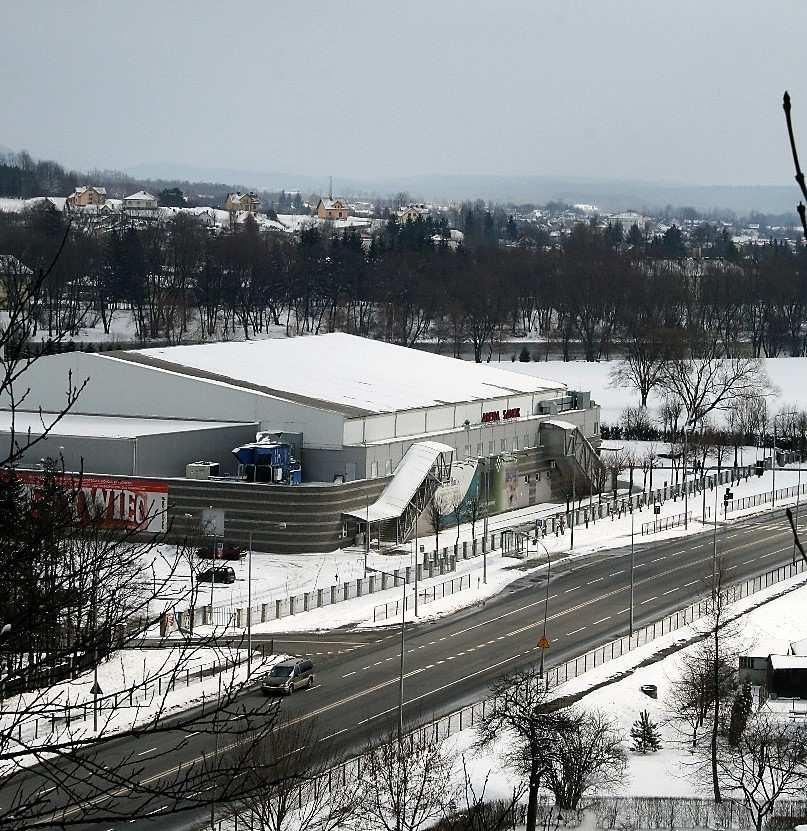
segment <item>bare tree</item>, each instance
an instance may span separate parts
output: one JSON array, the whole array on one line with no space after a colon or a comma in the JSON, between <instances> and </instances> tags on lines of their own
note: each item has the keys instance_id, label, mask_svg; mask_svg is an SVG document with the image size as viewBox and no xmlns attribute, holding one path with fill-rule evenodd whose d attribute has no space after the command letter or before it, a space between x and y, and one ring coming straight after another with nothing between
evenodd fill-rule
<instances>
[{"instance_id":1,"label":"bare tree","mask_svg":"<svg viewBox=\"0 0 807 831\"><path fill-rule=\"evenodd\" d=\"M335 831L345 825L358 809L359 787L355 764L343 764L328 742L319 737L315 720L302 721L281 721L259 744L253 746L246 770L250 795L245 801L245 809L237 812L247 814L264 831Z\"/></svg>"},{"instance_id":2,"label":"bare tree","mask_svg":"<svg viewBox=\"0 0 807 831\"><path fill-rule=\"evenodd\" d=\"M452 796L450 789L451 762L443 755L441 743L423 731L399 738L394 734L387 735L381 745L370 744L362 758L359 788L361 810L355 815L354 826L358 829L377 829L381 831L417 831L442 817L446 803Z\"/></svg>"},{"instance_id":3,"label":"bare tree","mask_svg":"<svg viewBox=\"0 0 807 831\"><path fill-rule=\"evenodd\" d=\"M724 790L729 794L741 796L743 806L756 831L761 831L781 799L802 797L807 783L807 728L779 717L775 714L763 712L752 716L735 747L721 741L717 757L718 774Z\"/></svg>"},{"instance_id":4,"label":"bare tree","mask_svg":"<svg viewBox=\"0 0 807 831\"><path fill-rule=\"evenodd\" d=\"M711 343L692 357L670 361L665 366L659 384L667 395L680 403L683 409L684 419L683 429L687 431L702 424L705 418L712 413L730 410L745 399L769 393L772 388L759 359L736 357L722 357L717 343Z\"/></svg>"},{"instance_id":5,"label":"bare tree","mask_svg":"<svg viewBox=\"0 0 807 831\"><path fill-rule=\"evenodd\" d=\"M530 668L496 682L491 688L492 696L488 701L478 728L477 746L481 749L490 748L505 738L502 762L523 777L526 783L528 794L526 831L535 831L537 819L539 789L544 784L548 764L547 755L548 745L554 741L558 732L567 726L565 715L550 712L544 679L540 677L537 670Z\"/></svg>"}]
</instances>

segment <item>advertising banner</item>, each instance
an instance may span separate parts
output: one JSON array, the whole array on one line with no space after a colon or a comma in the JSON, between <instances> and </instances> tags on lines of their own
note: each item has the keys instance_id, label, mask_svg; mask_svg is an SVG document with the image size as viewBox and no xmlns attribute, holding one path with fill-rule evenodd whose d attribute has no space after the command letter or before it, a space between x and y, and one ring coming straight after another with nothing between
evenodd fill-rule
<instances>
[{"instance_id":1,"label":"advertising banner","mask_svg":"<svg viewBox=\"0 0 807 831\"><path fill-rule=\"evenodd\" d=\"M118 478L110 476L84 475L65 473L58 477L73 495L76 515L80 522L98 522L102 527L158 533L163 532L167 529L168 484L159 480ZM16 471L17 478L36 496L36 491L43 479L43 474L33 471Z\"/></svg>"}]
</instances>

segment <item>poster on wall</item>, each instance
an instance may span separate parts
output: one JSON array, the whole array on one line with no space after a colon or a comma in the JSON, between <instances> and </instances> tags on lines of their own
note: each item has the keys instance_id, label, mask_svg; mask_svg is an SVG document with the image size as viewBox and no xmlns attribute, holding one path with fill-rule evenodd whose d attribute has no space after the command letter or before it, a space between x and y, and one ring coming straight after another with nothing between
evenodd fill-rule
<instances>
[{"instance_id":1,"label":"poster on wall","mask_svg":"<svg viewBox=\"0 0 807 831\"><path fill-rule=\"evenodd\" d=\"M451 477L449 481L438 488L435 493L435 500L441 515L441 527L445 527L455 524L458 517L461 522L468 521L472 513L470 502L478 497L480 483L479 466L477 460L467 460L453 463L451 467ZM485 510L481 507L477 507L478 516Z\"/></svg>"},{"instance_id":2,"label":"poster on wall","mask_svg":"<svg viewBox=\"0 0 807 831\"><path fill-rule=\"evenodd\" d=\"M67 473L58 477L64 482L64 487L73 493L75 513L80 522L88 523L95 520L101 527L143 532L160 533L167 530L168 485L163 481L144 479L129 479L106 476L80 475ZM32 493L35 500L37 488L43 482L43 474L30 471L17 471L17 477Z\"/></svg>"}]
</instances>

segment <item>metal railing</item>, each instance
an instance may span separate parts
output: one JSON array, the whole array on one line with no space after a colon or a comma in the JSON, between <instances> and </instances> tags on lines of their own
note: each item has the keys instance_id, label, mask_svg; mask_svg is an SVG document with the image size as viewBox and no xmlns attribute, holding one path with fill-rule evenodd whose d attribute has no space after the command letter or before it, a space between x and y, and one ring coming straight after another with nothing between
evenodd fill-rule
<instances>
[{"instance_id":1,"label":"metal railing","mask_svg":"<svg viewBox=\"0 0 807 831\"><path fill-rule=\"evenodd\" d=\"M767 503L772 501L772 491L767 492L746 497L730 500L725 505L725 514L732 512ZM803 484L779 489L776 489L774 501L791 499L799 495L807 494L807 484Z\"/></svg>"},{"instance_id":2,"label":"metal railing","mask_svg":"<svg viewBox=\"0 0 807 831\"><path fill-rule=\"evenodd\" d=\"M641 535L656 533L678 527L692 521L693 515L691 511L685 514L683 513L667 517L657 517L654 521L642 523L641 528Z\"/></svg>"},{"instance_id":3,"label":"metal railing","mask_svg":"<svg viewBox=\"0 0 807 831\"><path fill-rule=\"evenodd\" d=\"M472 587L473 575L470 571L458 576L418 590L418 604L428 604ZM373 610L373 622L382 621L391 617L397 617L405 606L406 611L414 610L414 591L402 598L382 604L376 605Z\"/></svg>"}]
</instances>

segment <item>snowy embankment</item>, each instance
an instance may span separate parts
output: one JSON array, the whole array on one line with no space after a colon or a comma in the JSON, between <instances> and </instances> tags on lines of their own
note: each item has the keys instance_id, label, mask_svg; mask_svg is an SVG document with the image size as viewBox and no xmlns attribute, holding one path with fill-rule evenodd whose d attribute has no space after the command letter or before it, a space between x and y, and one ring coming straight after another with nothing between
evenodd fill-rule
<instances>
[{"instance_id":1,"label":"snowy embankment","mask_svg":"<svg viewBox=\"0 0 807 831\"><path fill-rule=\"evenodd\" d=\"M608 793L629 796L709 796L693 783L691 758L686 739L670 720L671 696L674 683L680 677L685 659L697 646L691 645L647 665L640 666L679 643L695 636L704 629L697 623L676 630L557 687L554 696L583 694L578 704L581 708L602 710L614 718L618 726L626 735L642 710L646 710L661 729L662 748L658 753L645 755L629 752L629 763L625 780ZM740 653L751 652L755 654L786 653L791 643L807 636L807 620L803 612L807 591L803 574L743 599L730 607L732 615L741 615L741 642L736 645ZM446 739L445 751L451 758L460 759L464 757L474 782L479 786L490 773L487 794L489 798L509 798L517 780L501 763L501 754L507 747L502 743L491 751L482 752L474 747L475 731L467 730ZM658 699L652 699L641 692L641 687L648 684L657 685ZM457 765L454 774L460 786L461 765Z\"/></svg>"},{"instance_id":2,"label":"snowy embankment","mask_svg":"<svg viewBox=\"0 0 807 831\"><path fill-rule=\"evenodd\" d=\"M46 689L5 699L0 717L0 729L19 741L19 749L36 747L55 740L81 742L131 729L208 702L218 703L223 691L235 690L262 677L272 665L288 656L254 654L251 669L246 662L247 650L230 647L177 647L158 650L125 649L114 653L109 661L99 663L97 679L100 690L97 697L98 729L93 726L93 698L94 674L91 669L72 680L52 685Z\"/></svg>"}]
</instances>

